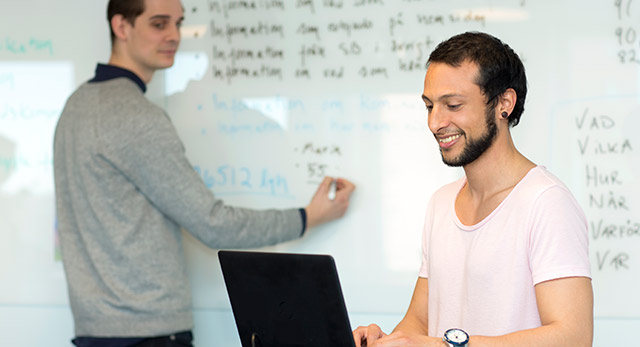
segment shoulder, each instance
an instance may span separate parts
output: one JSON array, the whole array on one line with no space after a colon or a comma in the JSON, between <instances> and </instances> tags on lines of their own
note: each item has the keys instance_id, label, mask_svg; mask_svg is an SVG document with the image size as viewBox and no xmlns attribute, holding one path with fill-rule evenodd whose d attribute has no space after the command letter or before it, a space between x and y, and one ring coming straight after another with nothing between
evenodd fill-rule
<instances>
[{"instance_id":1,"label":"shoulder","mask_svg":"<svg viewBox=\"0 0 640 347\"><path fill-rule=\"evenodd\" d=\"M575 200L572 194L565 184L543 166L537 166L529 172L517 187L517 194L521 199L530 200L533 204L540 200L544 200L562 198L564 199Z\"/></svg>"},{"instance_id":2,"label":"shoulder","mask_svg":"<svg viewBox=\"0 0 640 347\"><path fill-rule=\"evenodd\" d=\"M172 128L171 122L165 111L157 105L148 100L136 84L125 78L118 78L111 80L95 84L99 94L100 121L101 127L106 130L112 130L114 136L132 134L139 136L149 132L163 131Z\"/></svg>"},{"instance_id":3,"label":"shoulder","mask_svg":"<svg viewBox=\"0 0 640 347\"><path fill-rule=\"evenodd\" d=\"M108 81L99 83L100 93L100 100L104 107L110 109L115 114L127 119L132 119L150 117L164 117L165 113L160 107L154 104L145 97L143 93L135 83L125 78L119 78Z\"/></svg>"},{"instance_id":4,"label":"shoulder","mask_svg":"<svg viewBox=\"0 0 640 347\"><path fill-rule=\"evenodd\" d=\"M66 107L70 109L76 117L95 119L108 122L112 121L115 125L125 123L125 124L140 118L155 118L162 117L167 118L163 110L158 106L149 101L137 85L133 82L125 78L116 78L111 80L98 82L87 82L82 85L69 97Z\"/></svg>"},{"instance_id":5,"label":"shoulder","mask_svg":"<svg viewBox=\"0 0 640 347\"><path fill-rule=\"evenodd\" d=\"M455 181L449 183L441 187L434 192L430 199L429 204L428 211L434 212L433 211L436 206L446 207L452 206L460 190L466 182L466 178L463 177Z\"/></svg>"},{"instance_id":6,"label":"shoulder","mask_svg":"<svg viewBox=\"0 0 640 347\"><path fill-rule=\"evenodd\" d=\"M543 167L539 166L534 169L526 183L521 195L525 194L529 195L523 199L530 200L533 221L549 220L553 220L557 223L572 221L580 225L586 225L586 218L581 207L571 192L563 182Z\"/></svg>"},{"instance_id":7,"label":"shoulder","mask_svg":"<svg viewBox=\"0 0 640 347\"><path fill-rule=\"evenodd\" d=\"M466 182L466 178L464 177L449 183L439 188L433 195L434 199L435 197L439 198L450 197L452 196L455 197Z\"/></svg>"},{"instance_id":8,"label":"shoulder","mask_svg":"<svg viewBox=\"0 0 640 347\"><path fill-rule=\"evenodd\" d=\"M103 142L105 149L117 150L133 146L140 148L146 146L163 144L172 145L181 145L175 130L168 116L164 110L147 99L138 86L133 82L125 78L118 78L108 81L87 84L84 95L95 99L89 103L95 108L87 111L93 114L96 128L96 133Z\"/></svg>"}]
</instances>

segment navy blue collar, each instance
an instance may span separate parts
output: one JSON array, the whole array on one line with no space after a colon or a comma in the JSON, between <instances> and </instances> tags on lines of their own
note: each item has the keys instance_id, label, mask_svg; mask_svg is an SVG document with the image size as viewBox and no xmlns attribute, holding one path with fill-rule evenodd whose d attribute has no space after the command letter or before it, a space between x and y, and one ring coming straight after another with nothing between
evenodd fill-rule
<instances>
[{"instance_id":1,"label":"navy blue collar","mask_svg":"<svg viewBox=\"0 0 640 347\"><path fill-rule=\"evenodd\" d=\"M96 68L94 78L89 81L89 83L107 81L115 78L124 77L128 78L134 82L139 86L143 93L147 92L146 91L146 85L136 74L129 70L112 65L101 64L99 63Z\"/></svg>"}]
</instances>

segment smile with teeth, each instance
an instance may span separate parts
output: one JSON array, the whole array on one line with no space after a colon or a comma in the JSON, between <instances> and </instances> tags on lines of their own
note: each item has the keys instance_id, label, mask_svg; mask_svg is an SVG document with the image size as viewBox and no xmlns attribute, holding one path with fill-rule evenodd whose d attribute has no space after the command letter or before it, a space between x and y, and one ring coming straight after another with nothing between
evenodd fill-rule
<instances>
[{"instance_id":1,"label":"smile with teeth","mask_svg":"<svg viewBox=\"0 0 640 347\"><path fill-rule=\"evenodd\" d=\"M442 138L438 139L439 142L443 144L445 144L449 143L453 141L461 136L461 134L456 134L458 135L452 135L445 138Z\"/></svg>"}]
</instances>

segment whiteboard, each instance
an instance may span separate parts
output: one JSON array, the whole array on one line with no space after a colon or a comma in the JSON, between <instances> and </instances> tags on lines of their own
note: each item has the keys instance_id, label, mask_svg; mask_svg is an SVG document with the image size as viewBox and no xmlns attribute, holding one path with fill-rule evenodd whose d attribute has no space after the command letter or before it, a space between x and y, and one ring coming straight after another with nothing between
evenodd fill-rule
<instances>
[{"instance_id":1,"label":"whiteboard","mask_svg":"<svg viewBox=\"0 0 640 347\"><path fill-rule=\"evenodd\" d=\"M108 27L96 27L95 23L104 23L106 2L100 2L99 6L80 1L55 2L42 0L32 0L21 2L3 1L0 5L0 235L3 241L0 245L0 307L21 306L32 306L48 307L68 304L65 281L57 247L52 158L53 130L66 99L80 83L89 79L97 61L108 59ZM77 28L93 28L86 31Z\"/></svg>"},{"instance_id":2,"label":"whiteboard","mask_svg":"<svg viewBox=\"0 0 640 347\"><path fill-rule=\"evenodd\" d=\"M147 95L167 110L185 145L188 157L209 188L229 204L256 208L305 206L323 175L340 175L358 185L345 218L311 230L303 239L264 250L333 254L336 260L350 315L369 316L405 313L420 266L420 236L427 203L434 190L462 175L462 170L445 167L426 125L426 112L420 98L427 56L439 41L466 30L486 31L504 40L523 58L529 80L529 93L520 125L511 129L518 149L536 163L545 166L567 184L584 209L588 219L596 321L625 320L640 320L640 302L631 299L640 288L640 225L639 142L632 132L640 128L640 1L629 0L597 2L504 0L466 1L410 0L184 0L185 20L182 45L174 67L155 76ZM106 1L28 1L0 4L0 234L0 307L43 307L68 305L64 275L56 249L56 228L51 156L54 125L68 94L93 75L94 63L108 60L109 42L105 16ZM229 306L215 253L185 234L194 305L197 310L229 310Z\"/></svg>"},{"instance_id":3,"label":"whiteboard","mask_svg":"<svg viewBox=\"0 0 640 347\"><path fill-rule=\"evenodd\" d=\"M638 96L640 37L637 32L640 4L632 1L602 2L499 1L473 2L356 0L352 1L183 1L188 18L179 60L165 75L164 104L177 127L195 167L214 192L230 203L255 207L305 205L322 174L339 175L353 180L358 187L346 218L318 229L301 241L273 248L282 251L331 253L337 258L349 310L357 312L397 312L406 309L420 261L419 239L427 201L434 190L461 175L461 171L444 167L426 125L426 113L420 97L427 56L437 43L459 32L474 30L490 32L512 46L525 62L530 90L521 124L512 130L518 148L534 162L546 166L569 186L588 215L596 305L595 314L600 317L637 317L640 301L628 301L638 290L640 228L638 192L638 144L631 132L640 128ZM223 307L227 301L220 281L213 283L205 266L193 275L197 305ZM214 262L214 252L205 251L193 264Z\"/></svg>"}]
</instances>

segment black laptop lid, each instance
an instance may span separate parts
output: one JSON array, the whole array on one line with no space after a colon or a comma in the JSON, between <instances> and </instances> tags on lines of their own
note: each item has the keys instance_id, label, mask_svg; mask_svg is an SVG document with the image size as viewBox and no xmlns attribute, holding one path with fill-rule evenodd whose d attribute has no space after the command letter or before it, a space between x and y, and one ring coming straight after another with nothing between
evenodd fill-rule
<instances>
[{"instance_id":1,"label":"black laptop lid","mask_svg":"<svg viewBox=\"0 0 640 347\"><path fill-rule=\"evenodd\" d=\"M322 255L229 251L219 251L218 255L240 338L243 347L338 346L354 347L352 333L334 260L331 256Z\"/></svg>"}]
</instances>

